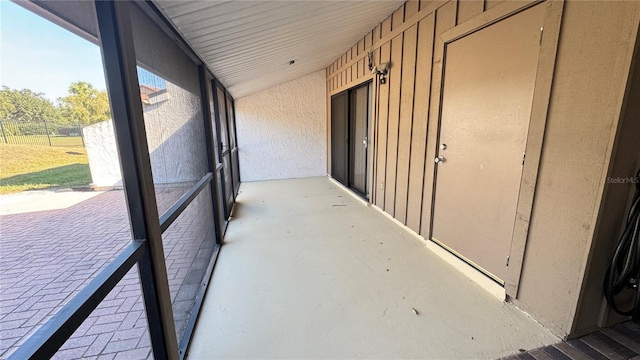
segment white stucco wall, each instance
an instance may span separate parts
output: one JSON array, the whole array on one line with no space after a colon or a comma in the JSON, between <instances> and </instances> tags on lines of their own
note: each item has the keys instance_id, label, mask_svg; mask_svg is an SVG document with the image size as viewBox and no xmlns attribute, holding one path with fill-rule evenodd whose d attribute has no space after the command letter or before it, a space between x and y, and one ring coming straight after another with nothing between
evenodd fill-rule
<instances>
[{"instance_id":1,"label":"white stucco wall","mask_svg":"<svg viewBox=\"0 0 640 360\"><path fill-rule=\"evenodd\" d=\"M199 180L208 170L206 155L206 146L200 96L167 81L166 86L168 95L165 101L144 108L144 118L154 184L193 183ZM93 185L100 187L120 186L122 184L119 161L112 119L85 127L83 131L89 162Z\"/></svg>"},{"instance_id":2,"label":"white stucco wall","mask_svg":"<svg viewBox=\"0 0 640 360\"><path fill-rule=\"evenodd\" d=\"M113 120L109 120L97 123L83 128L83 134L91 172L92 182L95 186L105 187L112 186L121 186L122 184L119 161L113 125Z\"/></svg>"},{"instance_id":3,"label":"white stucco wall","mask_svg":"<svg viewBox=\"0 0 640 360\"><path fill-rule=\"evenodd\" d=\"M166 88L169 95L169 100L144 108L144 116L148 147L153 175L155 184L165 183L197 182L208 170L206 151L206 142L200 96L168 81L166 81Z\"/></svg>"},{"instance_id":4,"label":"white stucco wall","mask_svg":"<svg viewBox=\"0 0 640 360\"><path fill-rule=\"evenodd\" d=\"M327 152L326 131L326 84L325 71L323 70L286 83L235 100L237 136L238 141L241 179L243 182L321 176L326 175L326 156Z\"/></svg>"}]
</instances>

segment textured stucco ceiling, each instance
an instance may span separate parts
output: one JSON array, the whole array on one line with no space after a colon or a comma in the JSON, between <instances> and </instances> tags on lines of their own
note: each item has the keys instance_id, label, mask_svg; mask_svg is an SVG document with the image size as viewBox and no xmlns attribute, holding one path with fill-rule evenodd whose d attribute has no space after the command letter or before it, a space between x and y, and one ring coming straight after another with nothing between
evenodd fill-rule
<instances>
[{"instance_id":1,"label":"textured stucco ceiling","mask_svg":"<svg viewBox=\"0 0 640 360\"><path fill-rule=\"evenodd\" d=\"M405 0L367 1L317 1L312 0L286 1L179 1L155 0L155 2L234 97L238 98L325 68L334 60L402 4ZM295 64L289 65L289 60L295 60Z\"/></svg>"}]
</instances>

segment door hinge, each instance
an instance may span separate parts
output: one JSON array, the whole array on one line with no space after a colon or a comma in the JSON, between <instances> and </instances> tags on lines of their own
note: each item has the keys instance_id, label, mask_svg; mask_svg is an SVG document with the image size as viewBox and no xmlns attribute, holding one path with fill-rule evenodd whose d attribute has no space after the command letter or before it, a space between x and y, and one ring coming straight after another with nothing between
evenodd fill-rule
<instances>
[{"instance_id":1,"label":"door hinge","mask_svg":"<svg viewBox=\"0 0 640 360\"><path fill-rule=\"evenodd\" d=\"M525 162L526 152L523 152L522 160L522 164L523 166Z\"/></svg>"},{"instance_id":2,"label":"door hinge","mask_svg":"<svg viewBox=\"0 0 640 360\"><path fill-rule=\"evenodd\" d=\"M544 29L545 28L541 27L540 32L539 44L541 45L542 41L543 33Z\"/></svg>"},{"instance_id":3,"label":"door hinge","mask_svg":"<svg viewBox=\"0 0 640 360\"><path fill-rule=\"evenodd\" d=\"M506 267L509 267L510 256L507 256L506 261Z\"/></svg>"}]
</instances>

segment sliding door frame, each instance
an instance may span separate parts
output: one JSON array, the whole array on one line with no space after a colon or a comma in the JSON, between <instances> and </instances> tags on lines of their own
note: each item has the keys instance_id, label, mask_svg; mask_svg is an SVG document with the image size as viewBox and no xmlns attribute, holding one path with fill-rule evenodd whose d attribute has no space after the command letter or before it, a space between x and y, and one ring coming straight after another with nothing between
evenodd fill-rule
<instances>
[{"instance_id":1,"label":"sliding door frame","mask_svg":"<svg viewBox=\"0 0 640 360\"><path fill-rule=\"evenodd\" d=\"M371 201L372 185L372 156L373 152L372 145L372 108L372 99L373 81L370 79L347 89L342 91L331 96L332 101L334 97L346 95L346 129L347 127L346 181L343 182L333 176L334 160L331 161L331 178L339 182L349 189L369 202ZM354 131L353 126L355 117L353 113L351 98L353 92L363 87L367 87L366 125L367 143L365 161L365 189L364 193L357 189L353 185L353 162L353 157L356 144L353 138ZM329 114L331 118L329 122L333 123L333 114ZM335 143L331 132L331 144ZM331 157L333 160L333 148L331 148ZM332 111L335 109L331 106ZM333 124L331 128L333 130Z\"/></svg>"},{"instance_id":2,"label":"sliding door frame","mask_svg":"<svg viewBox=\"0 0 640 360\"><path fill-rule=\"evenodd\" d=\"M363 197L368 201L370 200L370 194L369 182L370 176L369 172L370 168L369 160L370 150L370 119L371 115L370 102L371 85L372 81L367 81L348 89L348 130L349 134L348 175L348 187L353 191ZM365 188L363 192L353 186L355 169L354 166L355 162L354 158L355 154L355 147L358 145L355 138L355 113L356 109L352 106L351 98L353 93L360 88L366 88L367 90L366 98L367 102L366 107L365 131L366 135L366 151L364 172L365 176L364 186Z\"/></svg>"},{"instance_id":3,"label":"sliding door frame","mask_svg":"<svg viewBox=\"0 0 640 360\"><path fill-rule=\"evenodd\" d=\"M331 170L330 175L333 179L347 187L349 186L349 163L350 143L348 126L349 126L349 90L345 90L331 96L331 111L330 115L331 131L330 135L331 141L330 157L331 159ZM345 99L344 109L345 121L344 127L346 127L346 138L343 139L344 133L334 134L338 129L337 122L334 123L333 111L340 111L334 103L334 99L341 97L344 97ZM339 153L333 148L341 143L346 143L344 153ZM344 179L341 179L338 172L344 171ZM341 135L339 139L337 139L337 135ZM337 161L339 156L341 161ZM339 165L341 169L337 169Z\"/></svg>"}]
</instances>

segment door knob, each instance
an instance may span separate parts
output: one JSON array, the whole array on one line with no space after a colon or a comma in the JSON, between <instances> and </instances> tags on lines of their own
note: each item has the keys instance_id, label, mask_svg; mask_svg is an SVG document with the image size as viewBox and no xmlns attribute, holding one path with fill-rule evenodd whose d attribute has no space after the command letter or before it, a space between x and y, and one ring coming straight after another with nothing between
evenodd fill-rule
<instances>
[{"instance_id":1,"label":"door knob","mask_svg":"<svg viewBox=\"0 0 640 360\"><path fill-rule=\"evenodd\" d=\"M445 158L441 156L439 156L435 158L435 162L436 164L441 163L443 163L445 160Z\"/></svg>"}]
</instances>

